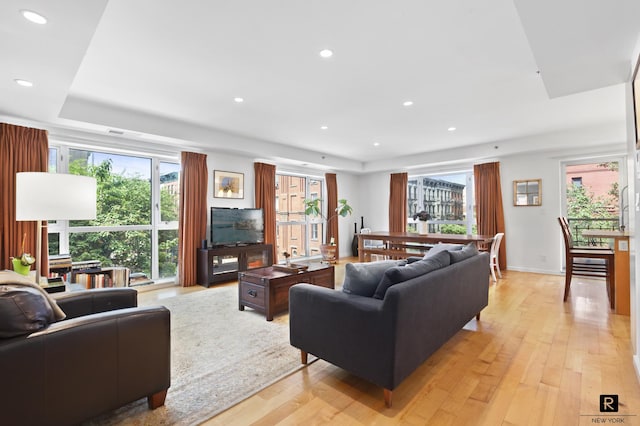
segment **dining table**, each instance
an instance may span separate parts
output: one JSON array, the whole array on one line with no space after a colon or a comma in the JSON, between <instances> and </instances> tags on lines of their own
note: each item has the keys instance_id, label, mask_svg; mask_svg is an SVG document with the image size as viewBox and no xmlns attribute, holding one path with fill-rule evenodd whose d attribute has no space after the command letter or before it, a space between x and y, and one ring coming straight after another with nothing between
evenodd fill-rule
<instances>
[{"instance_id":1,"label":"dining table","mask_svg":"<svg viewBox=\"0 0 640 426\"><path fill-rule=\"evenodd\" d=\"M495 235L427 233L425 234L406 232L374 231L374 232L363 234L358 234L358 255L360 263L370 260L372 255L377 255L392 259L399 259L423 255L427 251L435 244L441 243L462 244L474 243L482 250L488 250L491 243Z\"/></svg>"}]
</instances>

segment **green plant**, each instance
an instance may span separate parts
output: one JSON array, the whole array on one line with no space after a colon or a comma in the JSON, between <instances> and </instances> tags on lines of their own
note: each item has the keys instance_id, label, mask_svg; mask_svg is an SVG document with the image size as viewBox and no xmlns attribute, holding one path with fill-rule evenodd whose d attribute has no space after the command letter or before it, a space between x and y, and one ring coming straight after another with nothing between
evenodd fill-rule
<instances>
[{"instance_id":1,"label":"green plant","mask_svg":"<svg viewBox=\"0 0 640 426\"><path fill-rule=\"evenodd\" d=\"M21 249L21 253L20 256L16 257L10 257L10 260L17 259L20 261L21 265L25 266L29 266L35 263L36 259L30 253L26 253L25 250L25 242L27 234L25 233L24 233L22 241Z\"/></svg>"},{"instance_id":2,"label":"green plant","mask_svg":"<svg viewBox=\"0 0 640 426\"><path fill-rule=\"evenodd\" d=\"M321 218L325 219L327 226L329 225L330 221L339 216L345 217L352 214L352 207L348 203L346 199L339 199L338 204L334 212L330 214L326 217L322 213L321 205L322 199L318 198L313 199L305 199L304 202L305 210L305 214L309 216L321 217ZM333 241L335 237L331 236L330 240Z\"/></svg>"}]
</instances>

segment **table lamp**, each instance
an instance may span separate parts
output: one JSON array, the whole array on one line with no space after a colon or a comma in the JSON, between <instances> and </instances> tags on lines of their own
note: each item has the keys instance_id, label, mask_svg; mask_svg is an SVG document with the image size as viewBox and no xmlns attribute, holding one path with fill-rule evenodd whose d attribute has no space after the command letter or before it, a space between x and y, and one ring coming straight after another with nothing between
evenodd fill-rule
<instances>
[{"instance_id":1,"label":"table lamp","mask_svg":"<svg viewBox=\"0 0 640 426\"><path fill-rule=\"evenodd\" d=\"M97 183L95 178L86 176L57 173L39 172L18 172L16 176L16 221L37 221L36 270L36 283L40 284L41 273L42 239L42 220L87 220L96 218Z\"/></svg>"}]
</instances>

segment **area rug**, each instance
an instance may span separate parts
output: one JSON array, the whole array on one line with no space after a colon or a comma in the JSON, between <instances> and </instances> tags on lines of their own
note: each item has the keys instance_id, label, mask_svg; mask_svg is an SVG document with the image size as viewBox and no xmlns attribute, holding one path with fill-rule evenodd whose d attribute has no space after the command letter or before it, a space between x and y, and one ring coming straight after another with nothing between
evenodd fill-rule
<instances>
[{"instance_id":1,"label":"area rug","mask_svg":"<svg viewBox=\"0 0 640 426\"><path fill-rule=\"evenodd\" d=\"M301 368L299 351L289 345L288 315L276 316L273 321L267 322L264 316L248 308L244 311L238 310L238 295L236 286L224 286L172 297L148 304L165 305L171 312L171 386L167 394L165 405L155 410L148 410L146 398L134 402L90 421L88 425L190 425L202 422L288 374Z\"/></svg>"}]
</instances>

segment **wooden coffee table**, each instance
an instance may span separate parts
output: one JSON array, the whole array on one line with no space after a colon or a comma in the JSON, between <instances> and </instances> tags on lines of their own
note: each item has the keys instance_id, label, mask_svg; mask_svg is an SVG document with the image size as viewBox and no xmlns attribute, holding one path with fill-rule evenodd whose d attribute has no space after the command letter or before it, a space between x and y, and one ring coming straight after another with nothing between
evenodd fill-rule
<instances>
[{"instance_id":1,"label":"wooden coffee table","mask_svg":"<svg viewBox=\"0 0 640 426\"><path fill-rule=\"evenodd\" d=\"M272 321L275 314L288 311L289 295L289 288L298 283L308 283L333 289L335 285L334 265L311 264L306 271L296 272L281 271L270 267L258 268L239 273L238 279L239 299L239 310L243 311L245 306L266 314L266 321Z\"/></svg>"}]
</instances>

